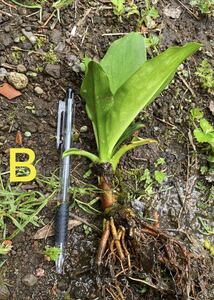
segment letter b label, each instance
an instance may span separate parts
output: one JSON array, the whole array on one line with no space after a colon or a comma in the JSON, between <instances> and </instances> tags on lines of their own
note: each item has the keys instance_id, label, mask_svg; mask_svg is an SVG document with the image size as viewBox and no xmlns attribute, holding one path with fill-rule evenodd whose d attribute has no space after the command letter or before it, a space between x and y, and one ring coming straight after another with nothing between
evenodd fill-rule
<instances>
[{"instance_id":1,"label":"letter b label","mask_svg":"<svg viewBox=\"0 0 214 300\"><path fill-rule=\"evenodd\" d=\"M10 151L10 181L13 182L25 182L32 181L36 176L36 169L33 165L32 163L34 162L35 158L35 154L33 150L26 148L11 148ZM29 172L29 174L24 176L17 176L16 171L16 170L18 167L22 167L28 168ZM28 160L23 162L19 161L16 161L16 154L27 154L28 156Z\"/></svg>"}]
</instances>

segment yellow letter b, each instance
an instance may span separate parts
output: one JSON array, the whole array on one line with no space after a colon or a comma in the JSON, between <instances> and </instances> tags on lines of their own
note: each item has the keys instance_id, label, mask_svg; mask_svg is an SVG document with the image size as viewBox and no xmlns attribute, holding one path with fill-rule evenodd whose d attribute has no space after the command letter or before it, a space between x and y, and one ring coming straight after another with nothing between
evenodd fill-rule
<instances>
[{"instance_id":1,"label":"yellow letter b","mask_svg":"<svg viewBox=\"0 0 214 300\"><path fill-rule=\"evenodd\" d=\"M33 180L36 176L36 169L33 165L32 163L33 163L35 159L35 155L33 150L26 148L11 148L10 151L10 181L13 182L27 182ZM17 168L21 168L19 167L24 167L28 168L29 172L29 174L24 176L17 176L16 172ZM16 161L16 154L27 154L28 156L28 160L23 162L19 161Z\"/></svg>"}]
</instances>

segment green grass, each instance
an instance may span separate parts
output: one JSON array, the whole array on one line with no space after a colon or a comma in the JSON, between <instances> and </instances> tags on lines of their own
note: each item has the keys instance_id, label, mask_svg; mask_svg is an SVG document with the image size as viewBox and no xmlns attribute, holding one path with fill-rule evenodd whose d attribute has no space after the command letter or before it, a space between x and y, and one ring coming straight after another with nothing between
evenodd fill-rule
<instances>
[{"instance_id":1,"label":"green grass","mask_svg":"<svg viewBox=\"0 0 214 300\"><path fill-rule=\"evenodd\" d=\"M190 3L190 4L192 7L196 7L202 14L209 14L212 10L214 7L214 0L191 0Z\"/></svg>"},{"instance_id":2,"label":"green grass","mask_svg":"<svg viewBox=\"0 0 214 300\"><path fill-rule=\"evenodd\" d=\"M212 67L207 60L208 59L204 59L197 68L197 70L195 74L198 76L202 87L204 89L211 93L213 93L214 91L214 72Z\"/></svg>"},{"instance_id":3,"label":"green grass","mask_svg":"<svg viewBox=\"0 0 214 300\"><path fill-rule=\"evenodd\" d=\"M38 227L42 224L39 214L43 208L44 208L57 192L57 189L52 189L48 195L43 194L42 192L31 190L25 191L22 187L22 183L15 186L11 186L7 179L0 174L0 234L2 242L0 246L0 254L3 254L7 252L8 248L7 244L4 244L4 241L13 239L18 233L23 232L28 224Z\"/></svg>"},{"instance_id":4,"label":"green grass","mask_svg":"<svg viewBox=\"0 0 214 300\"><path fill-rule=\"evenodd\" d=\"M54 46L55 45L51 44L49 51L44 54L43 59L46 63L52 64L56 64L58 61L58 59L56 53L54 51Z\"/></svg>"},{"instance_id":5,"label":"green grass","mask_svg":"<svg viewBox=\"0 0 214 300\"><path fill-rule=\"evenodd\" d=\"M45 248L44 255L50 259L52 261L56 261L58 258L61 252L61 249L57 247L52 247L46 246Z\"/></svg>"},{"instance_id":6,"label":"green grass","mask_svg":"<svg viewBox=\"0 0 214 300\"><path fill-rule=\"evenodd\" d=\"M99 196L96 196L103 191L100 190L100 189L93 185L89 184L81 183L81 187L72 187L70 190L70 194L71 192L73 202L72 205L74 207L78 207L85 212L89 214L101 214L101 210L100 212L96 207L96 205L99 201Z\"/></svg>"}]
</instances>

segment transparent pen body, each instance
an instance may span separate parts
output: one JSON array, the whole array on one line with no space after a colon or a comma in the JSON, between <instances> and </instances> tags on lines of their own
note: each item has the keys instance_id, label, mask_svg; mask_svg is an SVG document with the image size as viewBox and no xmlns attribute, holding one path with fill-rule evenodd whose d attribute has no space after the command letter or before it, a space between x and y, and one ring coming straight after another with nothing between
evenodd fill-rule
<instances>
[{"instance_id":1,"label":"transparent pen body","mask_svg":"<svg viewBox=\"0 0 214 300\"><path fill-rule=\"evenodd\" d=\"M62 158L62 153L72 147L72 127L73 119L72 121L73 113L73 106L74 96L72 90L68 89L66 100L59 102L58 120L57 133L57 148L61 150L60 178L60 189L59 198L60 204L56 215L55 228L55 245L61 249L61 252L56 262L56 270L58 273L62 273L63 261L64 263L65 248L67 241L68 224L69 212L69 200L70 178L71 160L71 156L69 156Z\"/></svg>"}]
</instances>

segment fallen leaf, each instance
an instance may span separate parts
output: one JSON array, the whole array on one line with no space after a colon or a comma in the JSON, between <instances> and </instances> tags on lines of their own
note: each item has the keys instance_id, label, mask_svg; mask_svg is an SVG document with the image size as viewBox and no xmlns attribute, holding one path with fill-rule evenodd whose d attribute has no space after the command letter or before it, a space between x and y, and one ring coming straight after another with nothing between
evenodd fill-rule
<instances>
[{"instance_id":1,"label":"fallen leaf","mask_svg":"<svg viewBox=\"0 0 214 300\"><path fill-rule=\"evenodd\" d=\"M16 136L15 141L17 145L22 145L23 142L22 133L18 130L16 134Z\"/></svg>"},{"instance_id":2,"label":"fallen leaf","mask_svg":"<svg viewBox=\"0 0 214 300\"><path fill-rule=\"evenodd\" d=\"M55 234L54 229L54 225L52 224L48 224L46 225L37 231L33 237L33 239L43 239L54 235ZM69 220L68 223L68 230L72 230L71 229L82 224L82 222L77 220Z\"/></svg>"},{"instance_id":3,"label":"fallen leaf","mask_svg":"<svg viewBox=\"0 0 214 300\"><path fill-rule=\"evenodd\" d=\"M17 90L9 84L8 83L4 83L0 88L0 94L7 98L7 99L11 100L17 97L22 95L22 93L21 92Z\"/></svg>"}]
</instances>

